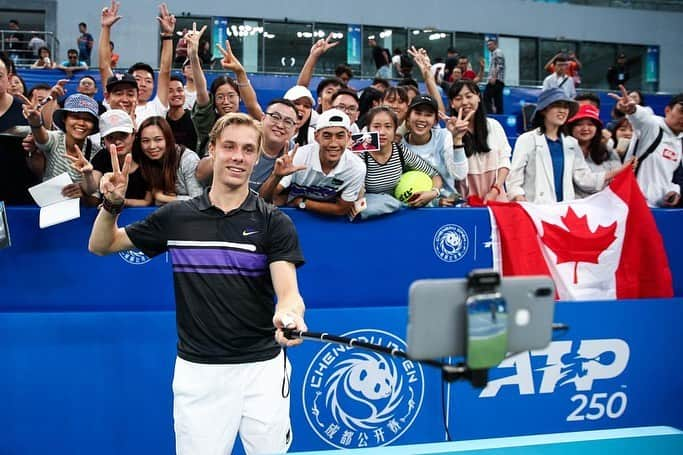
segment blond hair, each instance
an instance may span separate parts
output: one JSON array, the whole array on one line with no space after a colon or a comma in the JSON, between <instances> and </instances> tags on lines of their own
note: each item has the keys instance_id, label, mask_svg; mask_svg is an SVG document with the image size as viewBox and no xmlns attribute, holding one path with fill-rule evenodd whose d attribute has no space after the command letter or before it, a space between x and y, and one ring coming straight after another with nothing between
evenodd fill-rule
<instances>
[{"instance_id":1,"label":"blond hair","mask_svg":"<svg viewBox=\"0 0 683 455\"><path fill-rule=\"evenodd\" d=\"M258 134L257 145L257 149L260 153L262 142L262 130L261 123L244 113L229 113L222 116L216 121L209 134L209 143L215 147L217 141L225 128L236 125L252 127Z\"/></svg>"}]
</instances>

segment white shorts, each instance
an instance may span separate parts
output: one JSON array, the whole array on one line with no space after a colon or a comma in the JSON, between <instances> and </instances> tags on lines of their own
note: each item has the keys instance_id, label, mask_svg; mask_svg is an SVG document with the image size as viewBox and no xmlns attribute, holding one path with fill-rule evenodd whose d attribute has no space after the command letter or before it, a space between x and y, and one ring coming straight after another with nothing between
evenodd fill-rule
<instances>
[{"instance_id":1,"label":"white shorts","mask_svg":"<svg viewBox=\"0 0 683 455\"><path fill-rule=\"evenodd\" d=\"M241 364L200 364L186 361L180 358L176 359L173 383L174 403L174 426L176 437L176 452L180 455L226 455L231 453L238 432L247 454L270 453L282 453L288 450L292 437L289 414L290 398L282 398L282 384L284 376L284 355L282 351L276 358L267 361ZM290 377L291 367L287 360L287 376Z\"/></svg>"}]
</instances>

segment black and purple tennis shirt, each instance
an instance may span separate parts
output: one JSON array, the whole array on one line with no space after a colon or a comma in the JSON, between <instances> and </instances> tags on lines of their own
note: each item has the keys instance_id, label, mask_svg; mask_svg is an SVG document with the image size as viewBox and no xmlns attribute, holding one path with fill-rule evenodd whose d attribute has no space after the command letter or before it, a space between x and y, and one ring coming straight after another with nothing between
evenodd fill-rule
<instances>
[{"instance_id":1,"label":"black and purple tennis shirt","mask_svg":"<svg viewBox=\"0 0 683 455\"><path fill-rule=\"evenodd\" d=\"M281 348L274 340L273 316L275 295L268 264L277 261L287 261L299 266L304 262L294 224L289 217L251 191L242 205L227 214L212 205L206 190L202 195L190 200L166 204L144 220L126 226L127 234L135 246L151 258L168 250L173 265L179 357L192 362L216 364L244 363L268 360L279 354Z\"/></svg>"}]
</instances>

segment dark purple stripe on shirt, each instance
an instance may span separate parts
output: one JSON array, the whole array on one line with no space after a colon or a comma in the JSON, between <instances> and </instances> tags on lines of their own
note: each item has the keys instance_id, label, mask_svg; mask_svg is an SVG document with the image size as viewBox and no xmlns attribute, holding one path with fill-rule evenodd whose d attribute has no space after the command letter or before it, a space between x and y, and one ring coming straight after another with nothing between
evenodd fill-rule
<instances>
[{"instance_id":1,"label":"dark purple stripe on shirt","mask_svg":"<svg viewBox=\"0 0 683 455\"><path fill-rule=\"evenodd\" d=\"M202 268L190 266L183 266L179 265L173 267L173 272L184 273L213 274L233 275L237 275L250 277L254 277L261 276L265 274L265 270L255 271L248 271L225 268Z\"/></svg>"},{"instance_id":2,"label":"dark purple stripe on shirt","mask_svg":"<svg viewBox=\"0 0 683 455\"><path fill-rule=\"evenodd\" d=\"M257 253L246 252L219 248L170 248L173 266L182 267L205 266L214 266L218 268L223 268L242 269L247 273L251 271L261 273L265 271L267 263L266 255Z\"/></svg>"}]
</instances>

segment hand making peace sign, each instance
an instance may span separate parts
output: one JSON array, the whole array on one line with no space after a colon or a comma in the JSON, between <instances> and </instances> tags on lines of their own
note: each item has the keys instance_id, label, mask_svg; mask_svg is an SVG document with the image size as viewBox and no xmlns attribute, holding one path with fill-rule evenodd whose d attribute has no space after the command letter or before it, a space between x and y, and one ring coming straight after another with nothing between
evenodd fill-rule
<instances>
[{"instance_id":1,"label":"hand making peace sign","mask_svg":"<svg viewBox=\"0 0 683 455\"><path fill-rule=\"evenodd\" d=\"M293 160L298 149L298 143L292 150L280 157L276 159L273 170L274 175L279 177L283 177L294 173L300 170L306 169L306 166L301 165L297 166L293 165Z\"/></svg>"},{"instance_id":2,"label":"hand making peace sign","mask_svg":"<svg viewBox=\"0 0 683 455\"><path fill-rule=\"evenodd\" d=\"M625 114L632 114L635 112L637 103L632 99L628 96L628 92L624 86L620 84L619 88L621 92L621 96L612 93L608 93L608 97L609 96L617 101L616 108L619 111Z\"/></svg>"},{"instance_id":3,"label":"hand making peace sign","mask_svg":"<svg viewBox=\"0 0 683 455\"><path fill-rule=\"evenodd\" d=\"M176 19L174 15L170 13L166 4L162 2L159 6L160 13L157 19L159 23L162 34L168 35L172 35L175 29Z\"/></svg>"},{"instance_id":4,"label":"hand making peace sign","mask_svg":"<svg viewBox=\"0 0 683 455\"><path fill-rule=\"evenodd\" d=\"M132 161L132 157L130 153L126 154L123 168L121 170L115 144L110 146L110 155L113 172L104 174L100 181L100 190L104 197L110 202L117 205L124 203L128 182L128 178Z\"/></svg>"},{"instance_id":5,"label":"hand making peace sign","mask_svg":"<svg viewBox=\"0 0 683 455\"><path fill-rule=\"evenodd\" d=\"M200 39L207 27L205 24L198 32L196 22L193 22L192 30L187 32L184 38L186 39L188 47L188 53L192 54L192 53L196 54L199 50L199 45Z\"/></svg>"},{"instance_id":6,"label":"hand making peace sign","mask_svg":"<svg viewBox=\"0 0 683 455\"><path fill-rule=\"evenodd\" d=\"M118 13L120 7L120 3L112 0L110 7L103 7L101 14L101 27L111 27L123 17L119 16Z\"/></svg>"},{"instance_id":7,"label":"hand making peace sign","mask_svg":"<svg viewBox=\"0 0 683 455\"><path fill-rule=\"evenodd\" d=\"M440 118L446 122L446 128L450 131L453 136L454 144L459 145L462 143L462 139L468 130L470 120L476 111L472 110L463 118L462 110L459 110L457 116L448 116L442 113L439 113Z\"/></svg>"},{"instance_id":8,"label":"hand making peace sign","mask_svg":"<svg viewBox=\"0 0 683 455\"><path fill-rule=\"evenodd\" d=\"M234 55L231 48L230 44L228 40L225 41L226 46L225 50L220 44L221 43L216 43L216 46L220 51L223 56L220 62L222 68L233 72L234 73L243 72L244 68L239 61Z\"/></svg>"},{"instance_id":9,"label":"hand making peace sign","mask_svg":"<svg viewBox=\"0 0 683 455\"><path fill-rule=\"evenodd\" d=\"M82 174L87 174L92 172L93 168L92 164L88 161L82 152L78 145L74 144L74 148L76 152L76 156L69 155L68 153L63 154L71 161L71 167L77 171Z\"/></svg>"},{"instance_id":10,"label":"hand making peace sign","mask_svg":"<svg viewBox=\"0 0 683 455\"><path fill-rule=\"evenodd\" d=\"M318 57L325 53L330 49L338 45L340 41L335 42L331 42L332 36L332 32L324 39L320 39L311 46L310 55Z\"/></svg>"}]
</instances>

